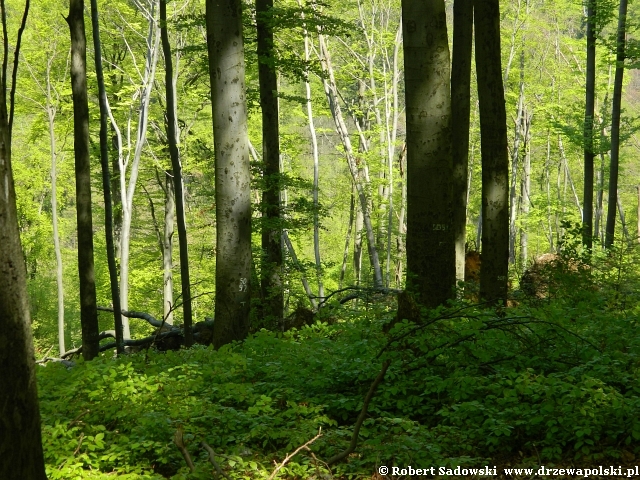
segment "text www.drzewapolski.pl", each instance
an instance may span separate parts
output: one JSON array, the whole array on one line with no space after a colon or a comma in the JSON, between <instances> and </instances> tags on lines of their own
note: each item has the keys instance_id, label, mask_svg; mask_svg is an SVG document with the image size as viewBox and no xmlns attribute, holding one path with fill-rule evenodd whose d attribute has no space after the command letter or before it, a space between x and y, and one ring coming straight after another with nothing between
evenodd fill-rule
<instances>
[{"instance_id":1,"label":"text www.drzewapolski.pl","mask_svg":"<svg viewBox=\"0 0 640 480\"><path fill-rule=\"evenodd\" d=\"M538 468L505 468L501 471L504 475L512 477L529 476L535 475L539 476L562 477L588 478L592 476L617 476L629 478L640 477L640 467L636 466L632 468L624 468L620 466L602 466L587 468L554 468L542 466ZM458 466L454 468L444 467L439 467L417 468L411 466L405 467L391 467L381 466L377 469L380 475L388 476L433 476L437 475L444 476L484 476L491 477L498 476L498 469L494 466L492 467L486 466L479 468L462 467Z\"/></svg>"}]
</instances>

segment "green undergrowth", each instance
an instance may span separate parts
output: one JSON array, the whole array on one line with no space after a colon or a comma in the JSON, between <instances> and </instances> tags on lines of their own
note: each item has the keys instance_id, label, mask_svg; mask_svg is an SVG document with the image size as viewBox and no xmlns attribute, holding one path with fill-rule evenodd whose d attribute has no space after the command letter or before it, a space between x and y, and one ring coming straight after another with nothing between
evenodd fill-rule
<instances>
[{"instance_id":1,"label":"green undergrowth","mask_svg":"<svg viewBox=\"0 0 640 480\"><path fill-rule=\"evenodd\" d=\"M574 289L579 295L494 311L459 303L426 313L419 324L397 323L386 336L381 326L394 318L391 307L357 313L337 309L334 325L319 324L283 334L261 331L243 342L217 350L200 347L168 353L146 352L114 359L109 355L68 369L57 363L39 369L38 375L47 471L50 479L103 478L144 478L207 479L217 475L199 442L205 442L217 453L216 460L230 478L267 478L286 456L321 432L322 436L288 462L277 474L285 478L371 478L378 465L417 466L480 465L486 462L598 462L640 455L640 328L635 311L610 307L601 291ZM392 363L371 404L354 453L330 469L323 461L346 448L365 395L385 360ZM181 431L196 468L191 474L173 439L176 431Z\"/></svg>"}]
</instances>

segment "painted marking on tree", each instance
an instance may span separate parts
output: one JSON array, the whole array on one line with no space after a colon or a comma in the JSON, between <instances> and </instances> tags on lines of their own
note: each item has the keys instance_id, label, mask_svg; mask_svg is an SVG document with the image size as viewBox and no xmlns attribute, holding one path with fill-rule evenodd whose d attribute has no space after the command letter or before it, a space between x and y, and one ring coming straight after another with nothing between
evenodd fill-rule
<instances>
[{"instance_id":1,"label":"painted marking on tree","mask_svg":"<svg viewBox=\"0 0 640 480\"><path fill-rule=\"evenodd\" d=\"M448 224L438 224L434 223L433 225L432 223L432 230L435 231L444 231L448 230Z\"/></svg>"},{"instance_id":2,"label":"painted marking on tree","mask_svg":"<svg viewBox=\"0 0 640 480\"><path fill-rule=\"evenodd\" d=\"M248 278L241 278L240 281L239 290L240 292L247 291L248 284L247 279Z\"/></svg>"}]
</instances>

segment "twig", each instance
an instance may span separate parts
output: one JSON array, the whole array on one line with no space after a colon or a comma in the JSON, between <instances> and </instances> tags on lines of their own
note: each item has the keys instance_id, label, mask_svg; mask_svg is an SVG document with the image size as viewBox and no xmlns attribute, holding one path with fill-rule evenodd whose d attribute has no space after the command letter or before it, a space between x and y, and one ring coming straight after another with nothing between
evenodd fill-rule
<instances>
[{"instance_id":1,"label":"twig","mask_svg":"<svg viewBox=\"0 0 640 480\"><path fill-rule=\"evenodd\" d=\"M184 443L183 432L182 427L179 427L174 434L173 441L183 456L191 472L195 472L195 467L187 449Z\"/></svg>"},{"instance_id":2,"label":"twig","mask_svg":"<svg viewBox=\"0 0 640 480\"><path fill-rule=\"evenodd\" d=\"M73 453L74 457L80 450L84 439L84 433L81 433L80 437L78 441L78 444L74 452Z\"/></svg>"},{"instance_id":3,"label":"twig","mask_svg":"<svg viewBox=\"0 0 640 480\"><path fill-rule=\"evenodd\" d=\"M326 463L329 465L336 463L347 457L351 453L355 450L358 441L359 431L366 417L370 402L374 395L378 386L383 380L387 370L391 363L391 360L386 360L383 365L381 370L373 382L364 400L364 403L355 425L350 444L346 450L331 457Z\"/></svg>"},{"instance_id":4,"label":"twig","mask_svg":"<svg viewBox=\"0 0 640 480\"><path fill-rule=\"evenodd\" d=\"M75 425L82 423L80 419L84 416L91 412L89 411L91 410L87 409L82 412L73 420L69 423L68 428L69 429L70 429Z\"/></svg>"},{"instance_id":5,"label":"twig","mask_svg":"<svg viewBox=\"0 0 640 480\"><path fill-rule=\"evenodd\" d=\"M282 463L278 465L268 479L269 480L273 480L277 474L279 470L283 468L297 453L304 449L309 450L308 446L314 442L322 436L321 429L315 437L308 441L286 457Z\"/></svg>"},{"instance_id":6,"label":"twig","mask_svg":"<svg viewBox=\"0 0 640 480\"><path fill-rule=\"evenodd\" d=\"M200 444L208 453L209 454L208 458L216 470L217 474L223 476L229 480L231 480L229 476L221 469L220 465L216 462L215 457L215 453L213 450L206 442L202 441Z\"/></svg>"}]
</instances>

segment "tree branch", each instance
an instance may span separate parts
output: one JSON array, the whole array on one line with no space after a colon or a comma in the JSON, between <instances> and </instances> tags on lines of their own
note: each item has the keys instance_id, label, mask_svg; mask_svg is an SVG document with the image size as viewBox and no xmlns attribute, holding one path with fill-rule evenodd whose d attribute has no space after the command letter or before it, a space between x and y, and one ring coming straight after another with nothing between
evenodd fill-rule
<instances>
[{"instance_id":1,"label":"tree branch","mask_svg":"<svg viewBox=\"0 0 640 480\"><path fill-rule=\"evenodd\" d=\"M364 400L363 406L354 427L354 429L350 443L346 450L331 457L327 462L328 466L334 464L342 460L355 450L358 441L359 431L367 415L369 405L379 385L383 380L387 370L391 363L391 360L386 360L383 365L381 370L371 385L369 390Z\"/></svg>"},{"instance_id":2,"label":"tree branch","mask_svg":"<svg viewBox=\"0 0 640 480\"><path fill-rule=\"evenodd\" d=\"M202 441L200 444L209 454L208 458L210 462L214 467L219 475L224 476L227 480L231 480L229 476L221 469L220 465L216 462L215 457L215 453L213 450L206 442Z\"/></svg>"}]
</instances>

